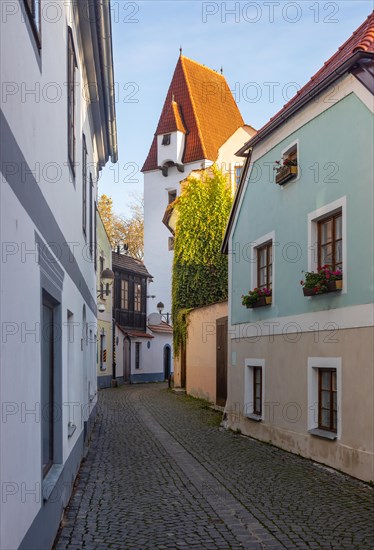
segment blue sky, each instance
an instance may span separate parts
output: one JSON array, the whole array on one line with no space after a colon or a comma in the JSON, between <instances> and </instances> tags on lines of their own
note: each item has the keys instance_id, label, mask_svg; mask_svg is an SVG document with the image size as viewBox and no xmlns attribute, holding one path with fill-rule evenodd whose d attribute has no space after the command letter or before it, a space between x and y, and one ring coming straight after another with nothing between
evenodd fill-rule
<instances>
[{"instance_id":1,"label":"blue sky","mask_svg":"<svg viewBox=\"0 0 374 550\"><path fill-rule=\"evenodd\" d=\"M149 149L179 54L179 49L182 45L184 55L213 69L220 70L221 66L246 123L258 129L270 119L323 64L366 18L373 8L373 0L317 1L244 1L240 2L162 1L139 1L111 0L119 160L116 166L109 163L102 173L99 183L99 194L106 193L113 197L115 212L128 215L133 194L143 194L143 176L140 171Z\"/></svg>"}]
</instances>

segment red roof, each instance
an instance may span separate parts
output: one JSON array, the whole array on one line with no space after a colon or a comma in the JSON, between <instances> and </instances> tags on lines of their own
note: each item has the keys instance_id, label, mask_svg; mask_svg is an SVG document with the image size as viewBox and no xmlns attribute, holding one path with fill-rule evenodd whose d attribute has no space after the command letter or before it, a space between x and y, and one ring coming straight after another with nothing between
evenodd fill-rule
<instances>
[{"instance_id":1,"label":"red roof","mask_svg":"<svg viewBox=\"0 0 374 550\"><path fill-rule=\"evenodd\" d=\"M351 58L359 52L374 54L374 10L356 31L352 35L323 66L297 93L279 112L274 115L240 151L241 152L247 149L251 144L260 140L264 132L265 134L269 126L273 126L278 121L284 120L287 117L288 111L295 107L314 92L323 86L324 81L336 72Z\"/></svg>"},{"instance_id":2,"label":"red roof","mask_svg":"<svg viewBox=\"0 0 374 550\"><path fill-rule=\"evenodd\" d=\"M147 333L130 329L131 330L129 330L122 327L121 328L129 337L134 338L145 338L152 339L155 337Z\"/></svg>"},{"instance_id":3,"label":"red roof","mask_svg":"<svg viewBox=\"0 0 374 550\"><path fill-rule=\"evenodd\" d=\"M217 161L219 149L237 129L245 124L224 76L184 56L180 56L178 60L149 153L142 169L143 172L157 169L157 136L178 129L186 130L186 138L185 149L182 162L187 163L205 159Z\"/></svg>"},{"instance_id":4,"label":"red roof","mask_svg":"<svg viewBox=\"0 0 374 550\"><path fill-rule=\"evenodd\" d=\"M163 321L162 321L160 325L149 325L148 327L152 332L157 333L169 334L173 334L173 330L172 326Z\"/></svg>"}]
</instances>

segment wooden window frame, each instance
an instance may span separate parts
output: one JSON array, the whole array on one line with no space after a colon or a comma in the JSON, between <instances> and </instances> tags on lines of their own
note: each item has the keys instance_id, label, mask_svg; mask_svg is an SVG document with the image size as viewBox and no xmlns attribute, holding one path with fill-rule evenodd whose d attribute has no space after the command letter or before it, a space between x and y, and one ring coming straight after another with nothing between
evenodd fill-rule
<instances>
[{"instance_id":1,"label":"wooden window frame","mask_svg":"<svg viewBox=\"0 0 374 550\"><path fill-rule=\"evenodd\" d=\"M82 228L85 239L87 236L87 161L88 153L87 148L86 139L84 134L82 134Z\"/></svg>"},{"instance_id":2,"label":"wooden window frame","mask_svg":"<svg viewBox=\"0 0 374 550\"><path fill-rule=\"evenodd\" d=\"M134 312L138 313L142 311L142 286L140 282L134 282ZM137 292L137 289L139 289L139 292Z\"/></svg>"},{"instance_id":3,"label":"wooden window frame","mask_svg":"<svg viewBox=\"0 0 374 550\"><path fill-rule=\"evenodd\" d=\"M130 309L129 308L129 284L128 280L124 279L121 279L120 288L120 301L121 309L126 310Z\"/></svg>"},{"instance_id":4,"label":"wooden window frame","mask_svg":"<svg viewBox=\"0 0 374 550\"><path fill-rule=\"evenodd\" d=\"M258 366L253 366L252 368L253 384L253 414L260 416L262 416L262 389L263 391L262 384L263 384L262 367ZM260 381L259 384L256 380L256 376L257 372L260 372ZM256 399L257 399L259 398L260 402L260 407L258 410L256 407ZM259 397L258 397L256 393L256 390L259 385Z\"/></svg>"},{"instance_id":5,"label":"wooden window frame","mask_svg":"<svg viewBox=\"0 0 374 550\"><path fill-rule=\"evenodd\" d=\"M337 402L337 387L335 390L333 387L333 372L335 375L335 381L337 386L337 369L333 368L319 368L318 371L318 428L322 430L337 433L337 420L338 418L337 409L334 408L334 400L333 395L336 394L336 404ZM329 403L329 422L328 426L323 425L322 420L322 411L327 409L322 407L322 391L328 391L330 396ZM322 390L322 373L330 372L330 377L329 390ZM336 417L336 426L334 426L334 412Z\"/></svg>"},{"instance_id":6,"label":"wooden window frame","mask_svg":"<svg viewBox=\"0 0 374 550\"><path fill-rule=\"evenodd\" d=\"M25 10L27 14L32 30L36 43L37 47L40 52L41 49L41 24L42 20L41 13L41 0L24 0Z\"/></svg>"},{"instance_id":7,"label":"wooden window frame","mask_svg":"<svg viewBox=\"0 0 374 550\"><path fill-rule=\"evenodd\" d=\"M336 220L341 218L341 223L343 224L342 210L339 211L325 217L317 221L317 251L318 267L322 267L322 248L327 246L332 245L332 263L329 265L332 270L342 269L343 261L337 262L336 259L336 244L340 241L343 245L343 230L341 231L342 235L340 238L336 239ZM322 244L321 240L322 236L322 226L332 220L332 240Z\"/></svg>"},{"instance_id":8,"label":"wooden window frame","mask_svg":"<svg viewBox=\"0 0 374 550\"><path fill-rule=\"evenodd\" d=\"M68 105L67 110L68 114L67 118L68 126L68 156L70 167L75 178L75 148L76 144L75 129L76 109L75 92L75 70L77 67L77 63L73 35L70 25L68 28L68 49L67 58L68 56L67 65L67 84L68 82L67 91L67 99Z\"/></svg>"},{"instance_id":9,"label":"wooden window frame","mask_svg":"<svg viewBox=\"0 0 374 550\"><path fill-rule=\"evenodd\" d=\"M257 263L256 267L257 273L257 288L267 288L272 289L272 274L270 275L270 268L272 268L273 264L272 249L273 245L272 240L260 245L260 246L256 247L256 259ZM260 254L264 249L266 252L266 259L265 266L260 267ZM265 270L266 276L266 283L261 285L260 282L261 278L260 275L262 270ZM270 255L271 250L271 262L269 261Z\"/></svg>"}]
</instances>

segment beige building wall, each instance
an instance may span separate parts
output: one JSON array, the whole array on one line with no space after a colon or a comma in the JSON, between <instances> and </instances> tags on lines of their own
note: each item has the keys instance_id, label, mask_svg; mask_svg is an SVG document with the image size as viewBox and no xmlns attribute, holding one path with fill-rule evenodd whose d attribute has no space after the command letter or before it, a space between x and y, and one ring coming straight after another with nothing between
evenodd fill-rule
<instances>
[{"instance_id":1,"label":"beige building wall","mask_svg":"<svg viewBox=\"0 0 374 550\"><path fill-rule=\"evenodd\" d=\"M186 392L192 396L202 398L212 402L216 402L216 320L227 316L227 302L222 302L194 309L189 313L188 318L187 346L186 357Z\"/></svg>"},{"instance_id":2,"label":"beige building wall","mask_svg":"<svg viewBox=\"0 0 374 550\"><path fill-rule=\"evenodd\" d=\"M97 322L98 326L97 337L97 351L96 366L98 381L98 389L110 386L112 377L113 363L113 346L112 323L112 287L108 296L104 292L103 296L98 296L98 304L104 304L105 308L104 312L98 312L98 317ZM97 240L97 268L96 273L97 281L97 289L100 289L101 263L103 264L103 269L107 268L112 269L112 254L110 242L100 215L97 210L96 222ZM103 343L103 349L105 349L105 362L101 360L101 349Z\"/></svg>"},{"instance_id":3,"label":"beige building wall","mask_svg":"<svg viewBox=\"0 0 374 550\"><path fill-rule=\"evenodd\" d=\"M323 331L296 335L278 335L263 337L251 343L250 339L230 340L229 345L228 385L228 398L226 408L228 416L228 427L241 430L245 434L332 467L366 481L374 480L373 437L374 433L373 370L374 361L373 350L374 337L373 326L335 331ZM338 358L341 362L338 390L338 428L337 440L333 441L308 434L310 423L316 413L316 405L311 398L311 366L316 360L310 358ZM244 375L249 359L263 361L264 377L263 404L263 421L252 420L246 417L251 405L246 402L250 393L245 394L249 378ZM339 409L339 402L345 404Z\"/></svg>"},{"instance_id":4,"label":"beige building wall","mask_svg":"<svg viewBox=\"0 0 374 550\"><path fill-rule=\"evenodd\" d=\"M230 179L234 193L236 188L235 179L235 167L239 166L243 166L244 163L243 158L236 156L235 153L252 137L256 134L256 130L249 125L245 125L239 129L220 147L216 164L221 170L230 174Z\"/></svg>"}]
</instances>

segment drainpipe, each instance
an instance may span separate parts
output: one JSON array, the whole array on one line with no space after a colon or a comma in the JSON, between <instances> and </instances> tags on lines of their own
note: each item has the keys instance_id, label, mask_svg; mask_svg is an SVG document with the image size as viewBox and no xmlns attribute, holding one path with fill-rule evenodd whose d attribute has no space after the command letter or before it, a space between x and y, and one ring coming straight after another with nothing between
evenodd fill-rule
<instances>
[{"instance_id":1,"label":"drainpipe","mask_svg":"<svg viewBox=\"0 0 374 550\"><path fill-rule=\"evenodd\" d=\"M112 377L111 386L115 388L118 384L117 385L116 374L116 348L115 327L115 320L113 317L112 322Z\"/></svg>"}]
</instances>

